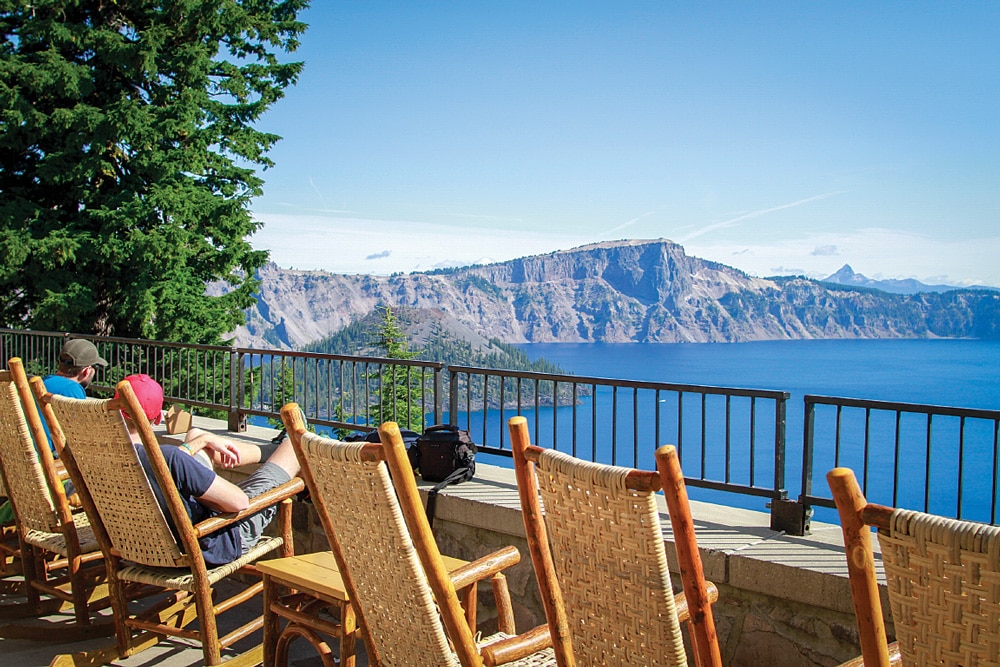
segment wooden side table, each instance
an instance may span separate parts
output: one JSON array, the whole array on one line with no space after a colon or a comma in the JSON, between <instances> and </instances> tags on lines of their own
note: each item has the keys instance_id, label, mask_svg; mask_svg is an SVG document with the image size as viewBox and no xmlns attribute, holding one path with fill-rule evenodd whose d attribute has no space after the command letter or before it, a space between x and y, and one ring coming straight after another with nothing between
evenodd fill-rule
<instances>
[{"instance_id":1,"label":"wooden side table","mask_svg":"<svg viewBox=\"0 0 1000 667\"><path fill-rule=\"evenodd\" d=\"M298 636L313 644L325 667L355 667L356 640L359 633L353 608L332 552L326 551L256 562L256 566L263 576L264 621L263 632L264 665L287 666L289 644ZM477 599L475 583L458 591L471 627L475 628ZM338 638L340 642L340 663L336 662L328 645L319 633ZM469 563L465 560L444 556L443 560L450 573ZM339 624L318 617L319 612L326 608L337 609ZM281 631L280 618L286 619L289 623ZM278 593L280 587L292 591L283 596Z\"/></svg>"},{"instance_id":2,"label":"wooden side table","mask_svg":"<svg viewBox=\"0 0 1000 667\"><path fill-rule=\"evenodd\" d=\"M332 552L326 551L258 562L256 566L263 575L264 617L264 665L287 665L289 644L297 637L302 637L315 647L326 667L333 667L337 664L328 645L319 633L338 638L340 642L340 666L354 667L357 632L355 615ZM339 624L318 617L323 608L336 609ZM284 630L280 630L280 617L289 621ZM284 596L279 594L279 587L292 590Z\"/></svg>"}]
</instances>

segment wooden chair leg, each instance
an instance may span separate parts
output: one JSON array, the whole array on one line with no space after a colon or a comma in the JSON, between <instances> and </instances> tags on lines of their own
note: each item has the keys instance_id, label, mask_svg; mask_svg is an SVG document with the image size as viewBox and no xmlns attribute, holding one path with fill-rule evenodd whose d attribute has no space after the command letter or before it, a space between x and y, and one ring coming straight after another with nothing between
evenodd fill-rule
<instances>
[{"instance_id":1,"label":"wooden chair leg","mask_svg":"<svg viewBox=\"0 0 1000 667\"><path fill-rule=\"evenodd\" d=\"M193 593L200 626L200 636L206 665L214 666L222 662L221 649L212 596L212 589L203 587Z\"/></svg>"},{"instance_id":2,"label":"wooden chair leg","mask_svg":"<svg viewBox=\"0 0 1000 667\"><path fill-rule=\"evenodd\" d=\"M340 663L341 667L355 667L356 663L356 657L357 625L354 607L349 603L345 603L340 606L342 632L340 640Z\"/></svg>"},{"instance_id":3,"label":"wooden chair leg","mask_svg":"<svg viewBox=\"0 0 1000 667\"><path fill-rule=\"evenodd\" d=\"M511 603L506 577L503 573L497 573L491 579L491 585L493 590L497 616L498 631L512 636L516 634L516 628L513 610Z\"/></svg>"},{"instance_id":4,"label":"wooden chair leg","mask_svg":"<svg viewBox=\"0 0 1000 667\"><path fill-rule=\"evenodd\" d=\"M278 586L266 573L263 578L263 602L264 614L263 637L263 652L265 665L276 665L275 658L276 646L279 636L280 625L279 616L270 608L278 598Z\"/></svg>"}]
</instances>

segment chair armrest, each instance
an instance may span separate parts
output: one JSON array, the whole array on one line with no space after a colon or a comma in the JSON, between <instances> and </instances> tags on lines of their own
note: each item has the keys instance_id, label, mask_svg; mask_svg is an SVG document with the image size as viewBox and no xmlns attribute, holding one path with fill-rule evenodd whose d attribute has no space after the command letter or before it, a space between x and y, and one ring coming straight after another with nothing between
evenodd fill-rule
<instances>
[{"instance_id":1,"label":"chair armrest","mask_svg":"<svg viewBox=\"0 0 1000 667\"><path fill-rule=\"evenodd\" d=\"M515 546L509 546L466 564L450 572L454 587L459 590L477 582L484 580L505 569L516 564L520 561L520 553Z\"/></svg>"},{"instance_id":2,"label":"chair armrest","mask_svg":"<svg viewBox=\"0 0 1000 667\"><path fill-rule=\"evenodd\" d=\"M487 667L501 665L521 659L552 645L548 627L544 624L516 636L502 639L481 648L480 653Z\"/></svg>"},{"instance_id":3,"label":"chair armrest","mask_svg":"<svg viewBox=\"0 0 1000 667\"><path fill-rule=\"evenodd\" d=\"M679 622L685 622L689 620L690 614L687 601L683 591L675 596L675 604L678 616ZM716 585L709 581L705 581L709 603L713 604L718 601L719 595Z\"/></svg>"},{"instance_id":4,"label":"chair armrest","mask_svg":"<svg viewBox=\"0 0 1000 667\"><path fill-rule=\"evenodd\" d=\"M889 658L889 663L890 667L901 667L902 663L902 658L899 649L898 641L888 644ZM840 664L838 667L864 667L864 658L861 656Z\"/></svg>"},{"instance_id":5,"label":"chair armrest","mask_svg":"<svg viewBox=\"0 0 1000 667\"><path fill-rule=\"evenodd\" d=\"M214 516L204 520L193 526L197 538L199 538L212 533L270 506L290 498L301 492L305 487L304 481L300 477L296 477L291 480L251 499L248 508L237 513L227 513Z\"/></svg>"}]
</instances>

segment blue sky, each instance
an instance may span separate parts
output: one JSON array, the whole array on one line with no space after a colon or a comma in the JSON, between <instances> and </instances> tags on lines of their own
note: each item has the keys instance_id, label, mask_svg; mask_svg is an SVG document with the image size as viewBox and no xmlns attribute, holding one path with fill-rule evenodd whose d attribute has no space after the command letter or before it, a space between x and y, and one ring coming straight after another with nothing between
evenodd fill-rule
<instances>
[{"instance_id":1,"label":"blue sky","mask_svg":"<svg viewBox=\"0 0 1000 667\"><path fill-rule=\"evenodd\" d=\"M307 63L300 80L258 125L284 137L270 154L277 166L264 172L266 194L254 202L254 214L265 226L251 240L283 267L378 274L502 260L613 239L667 238L682 244L689 254L729 264L759 276L794 273L823 278L847 263L868 277L907 277L958 284L1000 284L1000 2L343 2L316 0L302 18L311 25L294 57Z\"/></svg>"}]
</instances>

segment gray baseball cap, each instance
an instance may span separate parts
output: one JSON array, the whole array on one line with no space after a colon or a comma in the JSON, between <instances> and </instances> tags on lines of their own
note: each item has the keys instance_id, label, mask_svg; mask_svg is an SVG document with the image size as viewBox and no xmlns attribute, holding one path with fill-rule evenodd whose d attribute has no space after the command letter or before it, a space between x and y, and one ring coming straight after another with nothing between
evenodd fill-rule
<instances>
[{"instance_id":1,"label":"gray baseball cap","mask_svg":"<svg viewBox=\"0 0 1000 667\"><path fill-rule=\"evenodd\" d=\"M103 366L107 366L108 362L100 356L96 347L91 341L83 339L71 339L65 343L60 353L60 358L63 359L71 360L73 366L81 367L98 365Z\"/></svg>"}]
</instances>

